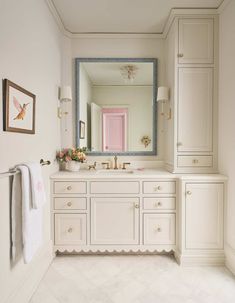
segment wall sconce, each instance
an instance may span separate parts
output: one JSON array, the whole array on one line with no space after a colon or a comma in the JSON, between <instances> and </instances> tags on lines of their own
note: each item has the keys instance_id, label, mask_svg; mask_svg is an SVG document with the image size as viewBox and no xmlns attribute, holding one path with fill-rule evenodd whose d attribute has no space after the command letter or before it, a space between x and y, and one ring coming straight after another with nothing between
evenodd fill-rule
<instances>
[{"instance_id":1,"label":"wall sconce","mask_svg":"<svg viewBox=\"0 0 235 303\"><path fill-rule=\"evenodd\" d=\"M165 87L161 86L163 87L158 87L157 102L162 102L161 111L161 115L165 116L164 115L164 103L167 101L169 101L169 88L167 87ZM169 113L167 115L167 119L171 119L171 109L169 109Z\"/></svg>"},{"instance_id":2,"label":"wall sconce","mask_svg":"<svg viewBox=\"0 0 235 303\"><path fill-rule=\"evenodd\" d=\"M71 87L69 86L63 86L60 88L59 95L59 99L61 103L59 107L58 108L58 118L62 119L63 114L66 115L69 113L67 111L63 112L61 106L63 101L64 102L71 102L72 100L72 94Z\"/></svg>"}]
</instances>

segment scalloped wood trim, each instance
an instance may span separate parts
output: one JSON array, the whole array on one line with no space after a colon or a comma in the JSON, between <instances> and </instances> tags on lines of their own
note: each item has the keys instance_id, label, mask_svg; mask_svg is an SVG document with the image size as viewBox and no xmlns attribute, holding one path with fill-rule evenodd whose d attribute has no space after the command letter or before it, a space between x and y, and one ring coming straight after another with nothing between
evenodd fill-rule
<instances>
[{"instance_id":1,"label":"scalloped wood trim","mask_svg":"<svg viewBox=\"0 0 235 303\"><path fill-rule=\"evenodd\" d=\"M123 248L117 247L89 247L70 247L66 246L66 247L59 246L55 246L54 249L55 252L64 253L138 253L168 253L173 252L175 251L175 247L170 246L164 247L132 247L134 248L127 247Z\"/></svg>"}]
</instances>

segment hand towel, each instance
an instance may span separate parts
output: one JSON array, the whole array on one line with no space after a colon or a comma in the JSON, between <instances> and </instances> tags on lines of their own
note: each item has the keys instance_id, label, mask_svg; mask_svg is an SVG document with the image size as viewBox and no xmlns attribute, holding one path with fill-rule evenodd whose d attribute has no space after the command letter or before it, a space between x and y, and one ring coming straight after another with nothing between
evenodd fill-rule
<instances>
[{"instance_id":1,"label":"hand towel","mask_svg":"<svg viewBox=\"0 0 235 303\"><path fill-rule=\"evenodd\" d=\"M24 262L29 263L38 250L42 243L42 205L39 205L37 209L32 208L31 201L31 186L29 170L26 165L20 165L16 167L21 173L21 178L22 200L22 230L23 246L23 250Z\"/></svg>"},{"instance_id":2,"label":"hand towel","mask_svg":"<svg viewBox=\"0 0 235 303\"><path fill-rule=\"evenodd\" d=\"M22 174L19 173L15 174L12 182L12 186L11 207L11 255L13 263L18 261L22 255L23 248L22 237L22 200L21 179L21 175Z\"/></svg>"},{"instance_id":3,"label":"hand towel","mask_svg":"<svg viewBox=\"0 0 235 303\"><path fill-rule=\"evenodd\" d=\"M43 182L41 165L38 163L23 163L23 165L24 165L29 169L31 186L31 199L32 207L35 209L40 208L38 207L42 205L46 202L46 198L44 186Z\"/></svg>"}]
</instances>

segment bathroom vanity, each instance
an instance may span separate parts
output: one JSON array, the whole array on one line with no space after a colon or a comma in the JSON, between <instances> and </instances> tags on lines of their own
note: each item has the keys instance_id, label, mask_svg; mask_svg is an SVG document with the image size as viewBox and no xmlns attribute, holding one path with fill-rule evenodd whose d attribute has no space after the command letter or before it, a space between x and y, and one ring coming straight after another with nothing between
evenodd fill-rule
<instances>
[{"instance_id":1,"label":"bathroom vanity","mask_svg":"<svg viewBox=\"0 0 235 303\"><path fill-rule=\"evenodd\" d=\"M223 229L225 198L225 177L220 175L182 175L172 174L163 170L147 170L141 171L136 170L118 171L99 170L95 171L82 170L76 173L66 172L55 173L51 178L52 200L52 229L55 252L98 253L159 253L173 251L178 262L184 264L224 264L223 239Z\"/></svg>"}]
</instances>

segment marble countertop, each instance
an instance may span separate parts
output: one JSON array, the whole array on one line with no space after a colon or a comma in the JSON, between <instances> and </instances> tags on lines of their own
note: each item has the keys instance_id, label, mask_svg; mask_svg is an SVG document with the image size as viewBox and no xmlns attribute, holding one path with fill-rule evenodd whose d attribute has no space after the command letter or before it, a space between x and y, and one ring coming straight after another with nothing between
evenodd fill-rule
<instances>
[{"instance_id":1,"label":"marble countertop","mask_svg":"<svg viewBox=\"0 0 235 303\"><path fill-rule=\"evenodd\" d=\"M105 179L109 178L116 179L171 179L180 179L184 180L188 179L199 180L210 179L217 180L227 180L226 176L218 174L174 174L169 172L161 168L156 169L140 169L142 170L135 169L131 170L131 169L125 171L121 170L104 170L106 169L98 170L87 170L83 169L77 172L63 171L59 171L51 175L51 179Z\"/></svg>"}]
</instances>

